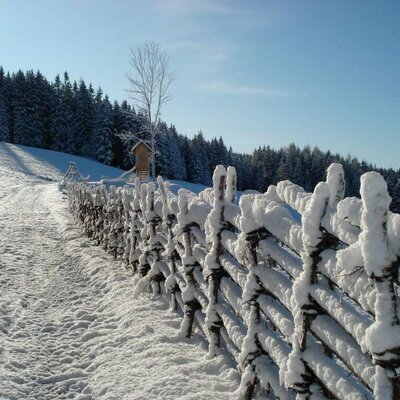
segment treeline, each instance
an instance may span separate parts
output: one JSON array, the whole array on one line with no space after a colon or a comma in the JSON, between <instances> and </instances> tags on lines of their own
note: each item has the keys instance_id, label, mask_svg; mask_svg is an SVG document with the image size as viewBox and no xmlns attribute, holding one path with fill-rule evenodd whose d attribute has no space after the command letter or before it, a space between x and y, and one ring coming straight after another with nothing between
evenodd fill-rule
<instances>
[{"instance_id":1,"label":"treeline","mask_svg":"<svg viewBox=\"0 0 400 400\"><path fill-rule=\"evenodd\" d=\"M126 101L112 103L100 88L95 91L91 84L87 85L83 80L72 82L66 72L62 78L58 75L51 83L38 71L7 73L0 66L0 140L90 157L106 164L128 169L132 167L133 161L130 150L134 143L125 143L114 133L129 130L143 137L141 122L144 118ZM178 133L175 126L163 123L157 141L156 172L168 178L183 180L196 183L211 184L212 172L217 164L234 165L237 171L239 190L252 189L264 192L270 184L276 184L279 180L289 179L311 191L319 181L323 180L326 169L332 162L342 162L346 175L346 196L359 196L359 178L365 171L376 170L384 176L388 184L389 192L393 198L392 209L400 213L400 170L378 168L373 165L350 156L345 157L305 146L302 150L293 144L277 150L268 147L260 147L251 154L237 153L227 148L222 138L206 140L201 131L192 138Z\"/></svg>"}]
</instances>

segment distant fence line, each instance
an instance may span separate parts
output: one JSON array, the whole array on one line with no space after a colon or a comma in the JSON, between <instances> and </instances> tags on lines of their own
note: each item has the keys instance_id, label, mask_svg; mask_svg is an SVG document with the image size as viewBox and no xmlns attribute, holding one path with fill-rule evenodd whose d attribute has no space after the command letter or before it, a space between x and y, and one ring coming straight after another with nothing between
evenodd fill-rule
<instances>
[{"instance_id":1,"label":"distant fence line","mask_svg":"<svg viewBox=\"0 0 400 400\"><path fill-rule=\"evenodd\" d=\"M236 362L242 378L237 397L250 400L257 392L270 394L280 399L311 399L315 398L354 399L400 399L400 338L398 285L399 281L400 231L400 215L389 212L390 199L385 181L378 173L368 172L361 177L361 198L344 198L345 180L341 164L332 164L327 170L327 180L318 184L312 194L289 181L280 182L263 194L244 194L236 204L236 173L234 168L217 166L213 178L213 186L196 195L182 188L176 196L159 176L157 182L142 183L136 182L134 188L120 188L71 183L68 187L70 209L79 220L90 238L132 268L136 297L147 290L169 297L172 308L183 314L181 332L189 338L197 327L208 340L210 357L227 350Z\"/></svg>"}]
</instances>

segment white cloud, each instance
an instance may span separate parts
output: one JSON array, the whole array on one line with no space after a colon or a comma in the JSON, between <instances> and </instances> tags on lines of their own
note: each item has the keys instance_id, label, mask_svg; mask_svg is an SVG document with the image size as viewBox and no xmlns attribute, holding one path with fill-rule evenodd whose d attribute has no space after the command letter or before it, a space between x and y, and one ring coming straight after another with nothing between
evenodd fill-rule
<instances>
[{"instance_id":1,"label":"white cloud","mask_svg":"<svg viewBox=\"0 0 400 400\"><path fill-rule=\"evenodd\" d=\"M200 86L201 90L222 94L241 95L255 96L275 98L284 98L293 97L295 94L289 91L272 88L265 87L261 86L255 86L239 85L231 84L224 82L215 82Z\"/></svg>"},{"instance_id":2,"label":"white cloud","mask_svg":"<svg viewBox=\"0 0 400 400\"><path fill-rule=\"evenodd\" d=\"M220 15L235 14L240 12L240 8L234 7L228 2L212 0L157 0L155 4L155 9L164 12L175 13L184 13L194 14L198 13L209 14L222 14Z\"/></svg>"},{"instance_id":3,"label":"white cloud","mask_svg":"<svg viewBox=\"0 0 400 400\"><path fill-rule=\"evenodd\" d=\"M191 22L196 24L196 21L204 17L219 17L227 21L238 29L247 29L258 28L264 26L275 26L286 21L288 12L276 7L272 7L268 2L250 2L242 0L156 0L151 3L150 9L159 15L168 18L191 18Z\"/></svg>"},{"instance_id":4,"label":"white cloud","mask_svg":"<svg viewBox=\"0 0 400 400\"><path fill-rule=\"evenodd\" d=\"M198 60L203 60L211 62L222 62L227 60L231 58L231 55L234 50L234 46L225 43L219 42L215 39L214 43L195 41L185 40L187 41L175 41L167 42L165 45L171 49L177 49L183 51L190 51L192 55L196 55Z\"/></svg>"}]
</instances>

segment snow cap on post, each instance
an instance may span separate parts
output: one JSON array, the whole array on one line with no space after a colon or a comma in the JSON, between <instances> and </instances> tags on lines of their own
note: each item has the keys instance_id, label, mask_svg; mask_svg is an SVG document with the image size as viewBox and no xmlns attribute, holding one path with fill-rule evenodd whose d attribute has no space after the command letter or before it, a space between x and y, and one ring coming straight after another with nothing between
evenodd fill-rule
<instances>
[{"instance_id":1,"label":"snow cap on post","mask_svg":"<svg viewBox=\"0 0 400 400\"><path fill-rule=\"evenodd\" d=\"M221 178L226 176L226 170L224 166L222 165L217 165L214 171L213 178L213 188L215 196L214 199L214 203L215 203L224 199L224 186L221 182Z\"/></svg>"},{"instance_id":2,"label":"snow cap on post","mask_svg":"<svg viewBox=\"0 0 400 400\"><path fill-rule=\"evenodd\" d=\"M154 203L155 187L154 182L149 182L147 185L147 208L146 217L148 221L153 220L156 215L154 211Z\"/></svg>"},{"instance_id":3,"label":"snow cap on post","mask_svg":"<svg viewBox=\"0 0 400 400\"><path fill-rule=\"evenodd\" d=\"M222 228L221 223L224 216L220 214L223 212L223 208L225 192L226 170L224 166L220 165L217 165L214 171L213 178L213 191L214 193L212 210L210 212L207 217L206 224L206 234L208 242L213 242L215 237Z\"/></svg>"},{"instance_id":4,"label":"snow cap on post","mask_svg":"<svg viewBox=\"0 0 400 400\"><path fill-rule=\"evenodd\" d=\"M400 330L398 310L398 297L393 283L397 278L398 267L395 263L397 258L389 244L387 227L389 208L391 199L387 190L387 185L383 177L375 172L368 172L361 177L361 194L363 207L361 221L362 232L359 237L360 246L365 268L367 274L374 283L377 295L375 303L375 321L366 331L366 344L374 359L375 363L385 368L385 371L377 367L375 379L376 383L374 390L375 394L383 392L388 385L382 378L384 374L388 380L391 375L391 368L398 368L400 364Z\"/></svg>"},{"instance_id":5,"label":"snow cap on post","mask_svg":"<svg viewBox=\"0 0 400 400\"><path fill-rule=\"evenodd\" d=\"M330 196L330 191L328 185L323 182L319 182L315 188L312 196L307 206L302 218L303 224L303 245L309 255L314 252L321 239L321 232L320 227L321 221L325 213Z\"/></svg>"},{"instance_id":6,"label":"snow cap on post","mask_svg":"<svg viewBox=\"0 0 400 400\"><path fill-rule=\"evenodd\" d=\"M127 187L125 186L122 191L122 201L124 209L124 210L128 212L132 210L131 205L131 190Z\"/></svg>"},{"instance_id":7,"label":"snow cap on post","mask_svg":"<svg viewBox=\"0 0 400 400\"><path fill-rule=\"evenodd\" d=\"M239 221L241 231L246 234L251 232L257 229L257 227L253 217L253 206L254 196L250 195L242 195L239 201L239 206L241 210Z\"/></svg>"},{"instance_id":8,"label":"snow cap on post","mask_svg":"<svg viewBox=\"0 0 400 400\"><path fill-rule=\"evenodd\" d=\"M188 213L188 193L186 189L179 189L178 194L178 203L179 211L177 215L177 218L179 226L182 230L187 224L187 220L186 216Z\"/></svg>"},{"instance_id":9,"label":"snow cap on post","mask_svg":"<svg viewBox=\"0 0 400 400\"><path fill-rule=\"evenodd\" d=\"M117 198L117 190L116 186L112 185L111 184L109 191L109 204L111 205L115 204L115 202Z\"/></svg>"},{"instance_id":10,"label":"snow cap on post","mask_svg":"<svg viewBox=\"0 0 400 400\"><path fill-rule=\"evenodd\" d=\"M144 184L140 185L140 207L143 213L147 211L147 184Z\"/></svg>"},{"instance_id":11,"label":"snow cap on post","mask_svg":"<svg viewBox=\"0 0 400 400\"><path fill-rule=\"evenodd\" d=\"M162 211L164 220L167 220L168 218L172 213L171 209L169 205L167 196L166 189L164 182L161 176L158 176L157 180L159 187L160 192L161 194L162 206L163 204Z\"/></svg>"},{"instance_id":12,"label":"snow cap on post","mask_svg":"<svg viewBox=\"0 0 400 400\"><path fill-rule=\"evenodd\" d=\"M305 304L309 304L309 297L310 289L315 271L316 265L314 265L314 260L312 256L318 250L318 246L322 239L322 235L320 225L326 209L329 199L330 192L327 184L321 181L315 188L312 196L302 217L303 227L302 241L304 250L301 255L303 263L303 271L296 279L293 286L293 291L292 304L294 309L297 307L295 314L300 313ZM301 322L296 324L300 329L298 336L299 339L302 333L301 328Z\"/></svg>"},{"instance_id":13,"label":"snow cap on post","mask_svg":"<svg viewBox=\"0 0 400 400\"><path fill-rule=\"evenodd\" d=\"M225 201L229 203L233 203L236 195L237 181L236 169L234 167L230 166L227 168L226 183Z\"/></svg>"},{"instance_id":14,"label":"snow cap on post","mask_svg":"<svg viewBox=\"0 0 400 400\"><path fill-rule=\"evenodd\" d=\"M362 210L361 225L362 231L359 238L361 245L361 249L364 261L364 265L368 276L381 277L385 276L385 268L395 261L396 257L392 252L389 247L387 231L387 226L389 207L391 200L387 190L387 185L383 177L378 172L369 172L362 175L361 180L361 186L360 190L363 208Z\"/></svg>"},{"instance_id":15,"label":"snow cap on post","mask_svg":"<svg viewBox=\"0 0 400 400\"><path fill-rule=\"evenodd\" d=\"M329 204L330 207L336 207L339 201L340 201L344 198L345 190L345 182L343 166L338 163L332 163L327 170L327 177L326 182L328 186L330 191Z\"/></svg>"},{"instance_id":16,"label":"snow cap on post","mask_svg":"<svg viewBox=\"0 0 400 400\"><path fill-rule=\"evenodd\" d=\"M134 184L133 196L132 203L132 209L136 212L140 210L140 183L139 178L136 178Z\"/></svg>"}]
</instances>

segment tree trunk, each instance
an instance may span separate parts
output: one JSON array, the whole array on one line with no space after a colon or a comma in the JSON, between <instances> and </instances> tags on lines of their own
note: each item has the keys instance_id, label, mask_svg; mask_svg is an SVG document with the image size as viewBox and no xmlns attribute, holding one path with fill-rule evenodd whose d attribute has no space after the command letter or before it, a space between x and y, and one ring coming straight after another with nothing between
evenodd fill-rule
<instances>
[{"instance_id":1,"label":"tree trunk","mask_svg":"<svg viewBox=\"0 0 400 400\"><path fill-rule=\"evenodd\" d=\"M154 177L155 177L156 173L155 172L155 133L153 132L151 132L151 154L150 158L151 170L151 176Z\"/></svg>"}]
</instances>

